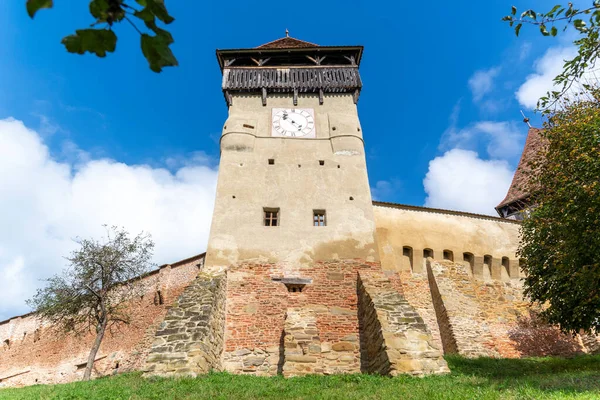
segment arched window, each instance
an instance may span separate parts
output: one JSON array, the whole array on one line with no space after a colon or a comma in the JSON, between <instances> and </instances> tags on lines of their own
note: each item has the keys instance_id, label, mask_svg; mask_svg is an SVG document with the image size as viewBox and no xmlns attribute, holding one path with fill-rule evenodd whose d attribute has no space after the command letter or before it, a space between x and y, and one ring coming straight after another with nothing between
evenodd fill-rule
<instances>
[{"instance_id":1,"label":"arched window","mask_svg":"<svg viewBox=\"0 0 600 400\"><path fill-rule=\"evenodd\" d=\"M429 258L433 258L434 257L434 253L432 249L428 248L427 248L423 250L423 258L425 259Z\"/></svg>"},{"instance_id":2,"label":"arched window","mask_svg":"<svg viewBox=\"0 0 600 400\"><path fill-rule=\"evenodd\" d=\"M510 262L508 257L502 257L502 265L505 269L508 276L510 276Z\"/></svg>"},{"instance_id":3,"label":"arched window","mask_svg":"<svg viewBox=\"0 0 600 400\"><path fill-rule=\"evenodd\" d=\"M409 266L409 267L412 272L413 268L413 251L412 247L407 246L403 246L403 256L405 265Z\"/></svg>"},{"instance_id":4,"label":"arched window","mask_svg":"<svg viewBox=\"0 0 600 400\"><path fill-rule=\"evenodd\" d=\"M469 263L471 270L472 274L474 270L474 265L475 259L473 254L468 252L464 252L466 253L463 253L463 259L464 261Z\"/></svg>"},{"instance_id":5,"label":"arched window","mask_svg":"<svg viewBox=\"0 0 600 400\"><path fill-rule=\"evenodd\" d=\"M454 261L453 252L450 250L444 250L443 253L443 259L445 260Z\"/></svg>"},{"instance_id":6,"label":"arched window","mask_svg":"<svg viewBox=\"0 0 600 400\"><path fill-rule=\"evenodd\" d=\"M484 267L485 269L486 267L491 275L492 269L492 265L493 259L491 255L484 255Z\"/></svg>"}]
</instances>

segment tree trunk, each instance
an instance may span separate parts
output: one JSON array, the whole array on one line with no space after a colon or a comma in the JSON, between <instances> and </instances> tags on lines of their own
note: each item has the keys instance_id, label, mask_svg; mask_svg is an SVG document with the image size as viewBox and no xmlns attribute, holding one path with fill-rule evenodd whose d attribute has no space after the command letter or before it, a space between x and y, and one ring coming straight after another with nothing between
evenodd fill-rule
<instances>
[{"instance_id":1,"label":"tree trunk","mask_svg":"<svg viewBox=\"0 0 600 400\"><path fill-rule=\"evenodd\" d=\"M88 359L85 372L83 377L83 381L90 381L91 374L96 356L102 342L105 332L107 324L107 320L108 319L104 318L97 328L97 335L88 357Z\"/></svg>"}]
</instances>

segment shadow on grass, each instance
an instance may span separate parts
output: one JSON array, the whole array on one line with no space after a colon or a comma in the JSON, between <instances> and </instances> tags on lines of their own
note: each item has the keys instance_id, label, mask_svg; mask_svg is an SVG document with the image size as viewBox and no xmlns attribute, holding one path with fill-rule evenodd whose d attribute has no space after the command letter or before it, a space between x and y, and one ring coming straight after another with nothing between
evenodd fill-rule
<instances>
[{"instance_id":1,"label":"shadow on grass","mask_svg":"<svg viewBox=\"0 0 600 400\"><path fill-rule=\"evenodd\" d=\"M458 356L445 356L453 375L459 375L482 378L490 385L494 385L499 390L512 389L518 387L529 387L545 392L578 393L588 392L600 393L600 356L582 356L570 358L545 357L517 359L506 359L484 358L469 359Z\"/></svg>"},{"instance_id":2,"label":"shadow on grass","mask_svg":"<svg viewBox=\"0 0 600 400\"><path fill-rule=\"evenodd\" d=\"M522 377L532 375L551 374L588 371L600 373L600 356L578 356L571 358L543 357L535 358L511 359L502 359L481 357L473 359L464 358L459 356L446 356L445 358L451 371L455 373L493 378L507 378Z\"/></svg>"}]
</instances>

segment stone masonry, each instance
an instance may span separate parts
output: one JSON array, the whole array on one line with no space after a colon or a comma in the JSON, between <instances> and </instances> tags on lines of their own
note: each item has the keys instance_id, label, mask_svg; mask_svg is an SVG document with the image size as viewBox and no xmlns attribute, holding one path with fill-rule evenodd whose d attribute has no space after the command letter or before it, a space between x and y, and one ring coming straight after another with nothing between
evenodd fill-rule
<instances>
[{"instance_id":1,"label":"stone masonry","mask_svg":"<svg viewBox=\"0 0 600 400\"><path fill-rule=\"evenodd\" d=\"M363 372L385 375L411 374L418 375L449 372L448 368L440 350L436 346L428 329L419 315L403 296L382 273L367 271L360 271L358 279L358 291L362 368Z\"/></svg>"},{"instance_id":2,"label":"stone masonry","mask_svg":"<svg viewBox=\"0 0 600 400\"><path fill-rule=\"evenodd\" d=\"M220 369L220 358L223 346L224 323L226 302L225 293L226 280L225 275L216 276L200 273L193 283L188 286L178 299L176 303L168 312L157 332L145 368L146 375L159 375L163 376L178 375L194 375L206 373L214 369Z\"/></svg>"}]
</instances>

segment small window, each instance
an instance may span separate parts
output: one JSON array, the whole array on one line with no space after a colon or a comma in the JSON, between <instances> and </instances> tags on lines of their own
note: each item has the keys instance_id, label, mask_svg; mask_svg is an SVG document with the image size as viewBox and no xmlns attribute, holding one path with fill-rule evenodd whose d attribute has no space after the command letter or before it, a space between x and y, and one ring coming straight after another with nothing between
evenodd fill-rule
<instances>
[{"instance_id":1,"label":"small window","mask_svg":"<svg viewBox=\"0 0 600 400\"><path fill-rule=\"evenodd\" d=\"M268 164L270 165L274 165L275 161L274 159L268 159Z\"/></svg>"},{"instance_id":2,"label":"small window","mask_svg":"<svg viewBox=\"0 0 600 400\"><path fill-rule=\"evenodd\" d=\"M313 213L313 226L326 226L326 214L325 210L314 210Z\"/></svg>"},{"instance_id":3,"label":"small window","mask_svg":"<svg viewBox=\"0 0 600 400\"><path fill-rule=\"evenodd\" d=\"M491 255L484 255L484 259L483 262L485 267L489 270L490 274L491 274L493 262L493 259Z\"/></svg>"},{"instance_id":4,"label":"small window","mask_svg":"<svg viewBox=\"0 0 600 400\"><path fill-rule=\"evenodd\" d=\"M510 276L510 262L508 257L502 257L502 265L505 269L507 274Z\"/></svg>"},{"instance_id":5,"label":"small window","mask_svg":"<svg viewBox=\"0 0 600 400\"><path fill-rule=\"evenodd\" d=\"M468 263L469 263L471 270L473 272L475 259L473 254L471 253L466 252L464 253L463 254L463 260Z\"/></svg>"},{"instance_id":6,"label":"small window","mask_svg":"<svg viewBox=\"0 0 600 400\"><path fill-rule=\"evenodd\" d=\"M454 253L450 250L444 250L443 253L443 259L445 260L454 261L453 254Z\"/></svg>"},{"instance_id":7,"label":"small window","mask_svg":"<svg viewBox=\"0 0 600 400\"><path fill-rule=\"evenodd\" d=\"M403 249L403 256L405 259L407 263L407 268L408 266L411 271L413 270L413 251L412 247L406 246L404 246Z\"/></svg>"},{"instance_id":8,"label":"small window","mask_svg":"<svg viewBox=\"0 0 600 400\"><path fill-rule=\"evenodd\" d=\"M319 160L319 164L320 166L324 166L325 162L324 160Z\"/></svg>"},{"instance_id":9,"label":"small window","mask_svg":"<svg viewBox=\"0 0 600 400\"><path fill-rule=\"evenodd\" d=\"M433 250L428 248L427 248L423 250L423 258L427 259L428 258L433 258L434 254Z\"/></svg>"},{"instance_id":10,"label":"small window","mask_svg":"<svg viewBox=\"0 0 600 400\"><path fill-rule=\"evenodd\" d=\"M264 208L264 226L278 226L279 224L279 209L277 208Z\"/></svg>"}]
</instances>

